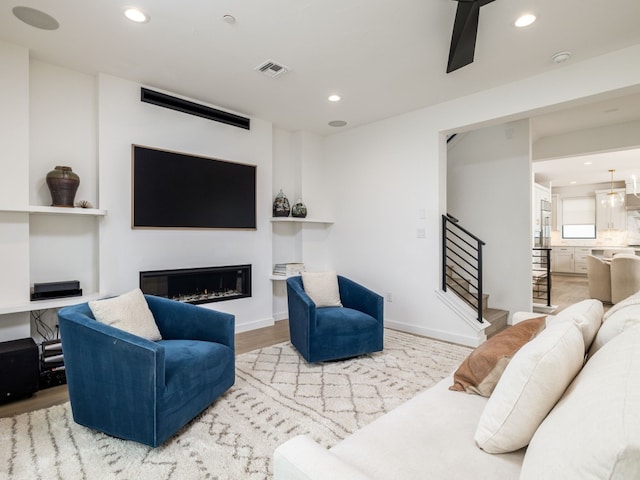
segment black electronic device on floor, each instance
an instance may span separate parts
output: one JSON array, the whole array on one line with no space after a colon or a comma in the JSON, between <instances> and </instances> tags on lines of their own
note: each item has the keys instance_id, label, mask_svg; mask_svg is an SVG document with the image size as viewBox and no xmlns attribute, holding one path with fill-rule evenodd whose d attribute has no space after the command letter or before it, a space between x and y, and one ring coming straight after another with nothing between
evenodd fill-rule
<instances>
[{"instance_id":1,"label":"black electronic device on floor","mask_svg":"<svg viewBox=\"0 0 640 480\"><path fill-rule=\"evenodd\" d=\"M60 385L66 384L66 374L61 341L59 338L42 342L41 362L39 380L39 389L41 390Z\"/></svg>"},{"instance_id":2,"label":"black electronic device on floor","mask_svg":"<svg viewBox=\"0 0 640 480\"><path fill-rule=\"evenodd\" d=\"M0 342L0 403L11 401L16 399L30 396L39 389L39 353L37 345L32 338L25 338L23 339Z\"/></svg>"}]
</instances>

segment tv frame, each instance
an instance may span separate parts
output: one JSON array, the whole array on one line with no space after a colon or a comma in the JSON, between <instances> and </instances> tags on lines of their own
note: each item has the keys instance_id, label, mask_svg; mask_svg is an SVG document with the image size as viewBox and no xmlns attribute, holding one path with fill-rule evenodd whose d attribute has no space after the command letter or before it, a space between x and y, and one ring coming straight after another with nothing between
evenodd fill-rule
<instances>
[{"instance_id":1,"label":"tv frame","mask_svg":"<svg viewBox=\"0 0 640 480\"><path fill-rule=\"evenodd\" d=\"M257 229L257 165L229 161L216 158L136 144L131 144L131 229L229 229L252 230ZM213 162L207 175L213 175L216 170L229 174L230 169L236 173L241 172L245 177L249 177L249 182L252 186L253 203L241 217L230 218L233 212L223 211L218 215L214 215L204 220L202 216L198 221L189 220L180 221L174 218L181 206L177 206L171 214L173 218L158 220L158 216L153 214L150 207L149 190L159 190L164 186L171 190L175 186L162 183L163 179L159 176L151 180L159 182L152 186L143 184L141 180L136 178L136 156L138 152L138 165L143 162L158 161L168 161L172 163L180 161L202 161ZM220 207L237 206L233 201L229 202L225 199L215 198L220 195L221 187L223 193L229 194L228 182L221 182L211 191L207 193L211 195L210 200L220 202ZM150 159L142 156L146 153L161 153L166 155L161 159ZM201 198L193 197L189 205L197 205ZM157 199L161 196L155 192L154 198ZM172 210L169 205L164 205L168 210ZM146 190L147 198L142 196ZM201 194L204 190L198 190ZM201 216L203 211L198 212Z\"/></svg>"}]
</instances>

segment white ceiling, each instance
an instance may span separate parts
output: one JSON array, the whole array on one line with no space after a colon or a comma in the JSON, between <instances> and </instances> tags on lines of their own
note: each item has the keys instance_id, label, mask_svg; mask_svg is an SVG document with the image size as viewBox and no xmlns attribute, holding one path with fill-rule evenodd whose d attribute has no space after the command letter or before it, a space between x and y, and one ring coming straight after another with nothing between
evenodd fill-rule
<instances>
[{"instance_id":1,"label":"white ceiling","mask_svg":"<svg viewBox=\"0 0 640 480\"><path fill-rule=\"evenodd\" d=\"M330 134L340 130L327 125L330 120L345 120L350 128L565 66L551 62L551 55L562 50L572 51L571 63L640 43L640 0L497 0L481 8L475 63L446 75L445 71L457 2L450 0L185 0L0 0L0 38L30 48L34 58L93 74L101 71L269 121L282 128ZM10 11L18 4L42 10L57 19L61 27L54 31L38 30L19 21ZM268 58L290 67L291 71L275 80L258 73L253 69ZM135 3L152 17L147 24L133 24L123 16L124 7ZM531 11L539 18L533 25L520 30L512 26L516 16ZM330 93L339 93L344 100L334 105L326 100ZM225 14L234 15L237 23L229 24L223 20Z\"/></svg>"},{"instance_id":2,"label":"white ceiling","mask_svg":"<svg viewBox=\"0 0 640 480\"><path fill-rule=\"evenodd\" d=\"M610 182L611 176L609 169L614 169L613 179L615 183L624 181L629 182L635 176L640 191L640 149L635 149L586 155L582 156L570 157L540 161L533 164L533 170L536 175L536 181L543 184L550 182L553 187L560 187L576 185L596 184Z\"/></svg>"},{"instance_id":3,"label":"white ceiling","mask_svg":"<svg viewBox=\"0 0 640 480\"><path fill-rule=\"evenodd\" d=\"M346 129L500 85L640 43L640 0L497 0L482 7L474 63L449 74L445 73L452 28L457 4L454 0L247 0L133 0L0 0L0 39L28 47L33 58L92 74L107 73L222 107L241 114L260 117L288 130L305 130L325 135L342 130L327 125L332 120L346 120ZM614 104L595 104L536 117L532 122L534 139L581 129L640 118L640 96L613 100ZM594 183L608 180L608 168L631 169L639 152L594 158L592 172L601 171L597 177L584 171L583 158L538 162L534 166L540 178L552 178L554 183L574 181ZM51 32L24 24L12 14L12 8L20 5L42 10L58 20L60 28ZM253 70L267 59L289 66L291 71L274 80ZM149 23L135 24L123 17L124 8L135 4L151 16ZM512 26L515 19L523 13L534 13L539 20L522 30ZM562 65L551 62L551 55L564 49L573 52L570 60ZM343 100L333 104L326 99L336 92ZM236 21L232 25L223 20L224 15L233 15Z\"/></svg>"},{"instance_id":4,"label":"white ceiling","mask_svg":"<svg viewBox=\"0 0 640 480\"><path fill-rule=\"evenodd\" d=\"M640 187L640 140L637 148L627 149L617 149L585 155L569 156L536 160L532 168L537 182L544 184L550 183L554 186L559 187L610 182L611 176L609 169L615 169L613 180L628 182L635 176ZM531 118L532 142L545 138L608 126L621 126L635 121L636 129L640 118L640 94L633 94L591 103ZM635 136L640 138L640 134Z\"/></svg>"}]
</instances>

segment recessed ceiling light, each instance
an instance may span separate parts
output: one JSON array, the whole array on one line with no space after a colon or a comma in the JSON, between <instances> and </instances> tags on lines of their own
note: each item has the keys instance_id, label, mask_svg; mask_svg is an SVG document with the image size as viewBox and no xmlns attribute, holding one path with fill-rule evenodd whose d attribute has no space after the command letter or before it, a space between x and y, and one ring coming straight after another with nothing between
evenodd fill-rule
<instances>
[{"instance_id":1,"label":"recessed ceiling light","mask_svg":"<svg viewBox=\"0 0 640 480\"><path fill-rule=\"evenodd\" d=\"M592 165L593 162L589 161L585 162L584 161L584 165Z\"/></svg>"},{"instance_id":2,"label":"recessed ceiling light","mask_svg":"<svg viewBox=\"0 0 640 480\"><path fill-rule=\"evenodd\" d=\"M341 97L339 95L333 94L328 97L328 100L332 102L337 102L341 100Z\"/></svg>"},{"instance_id":3,"label":"recessed ceiling light","mask_svg":"<svg viewBox=\"0 0 640 480\"><path fill-rule=\"evenodd\" d=\"M328 125L332 127L343 127L347 125L347 122L345 121L339 120L329 121Z\"/></svg>"},{"instance_id":4,"label":"recessed ceiling light","mask_svg":"<svg viewBox=\"0 0 640 480\"><path fill-rule=\"evenodd\" d=\"M520 28L528 26L535 22L536 18L536 16L532 14L525 14L521 16L514 23L516 27L520 27Z\"/></svg>"},{"instance_id":5,"label":"recessed ceiling light","mask_svg":"<svg viewBox=\"0 0 640 480\"><path fill-rule=\"evenodd\" d=\"M233 24L237 21L236 20L234 16L229 14L225 14L223 17L223 20L227 23L229 24Z\"/></svg>"},{"instance_id":6,"label":"recessed ceiling light","mask_svg":"<svg viewBox=\"0 0 640 480\"><path fill-rule=\"evenodd\" d=\"M578 182L576 181L570 181L571 186L572 185L574 185Z\"/></svg>"},{"instance_id":7,"label":"recessed ceiling light","mask_svg":"<svg viewBox=\"0 0 640 480\"><path fill-rule=\"evenodd\" d=\"M33 27L45 30L55 30L59 28L59 24L57 20L49 15L39 10L28 7L21 6L17 6L12 9L13 14L21 21Z\"/></svg>"},{"instance_id":8,"label":"recessed ceiling light","mask_svg":"<svg viewBox=\"0 0 640 480\"><path fill-rule=\"evenodd\" d=\"M551 58L553 62L557 64L562 63L568 60L571 56L571 52L567 51L562 51L554 54Z\"/></svg>"},{"instance_id":9,"label":"recessed ceiling light","mask_svg":"<svg viewBox=\"0 0 640 480\"><path fill-rule=\"evenodd\" d=\"M150 17L145 13L139 9L131 7L126 9L124 13L127 18L132 21L138 23L145 23L149 21Z\"/></svg>"}]
</instances>

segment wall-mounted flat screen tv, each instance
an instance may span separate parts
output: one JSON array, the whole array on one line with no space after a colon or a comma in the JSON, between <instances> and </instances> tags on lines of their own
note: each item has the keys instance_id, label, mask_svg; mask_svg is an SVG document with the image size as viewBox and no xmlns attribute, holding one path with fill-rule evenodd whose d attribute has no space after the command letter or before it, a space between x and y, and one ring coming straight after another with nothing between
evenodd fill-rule
<instances>
[{"instance_id":1,"label":"wall-mounted flat screen tv","mask_svg":"<svg viewBox=\"0 0 640 480\"><path fill-rule=\"evenodd\" d=\"M252 229L256 228L256 166L151 148L132 144L132 228L207 228Z\"/></svg>"}]
</instances>

